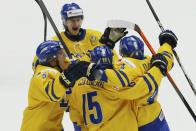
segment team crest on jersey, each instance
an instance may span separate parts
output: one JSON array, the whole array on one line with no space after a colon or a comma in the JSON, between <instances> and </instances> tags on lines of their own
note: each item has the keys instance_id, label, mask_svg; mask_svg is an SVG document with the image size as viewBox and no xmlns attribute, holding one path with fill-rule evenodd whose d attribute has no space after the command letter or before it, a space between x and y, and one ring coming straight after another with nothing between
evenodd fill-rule
<instances>
[{"instance_id":1,"label":"team crest on jersey","mask_svg":"<svg viewBox=\"0 0 196 131\"><path fill-rule=\"evenodd\" d=\"M96 36L91 36L90 39L90 41L92 45L96 45L97 40Z\"/></svg>"}]
</instances>

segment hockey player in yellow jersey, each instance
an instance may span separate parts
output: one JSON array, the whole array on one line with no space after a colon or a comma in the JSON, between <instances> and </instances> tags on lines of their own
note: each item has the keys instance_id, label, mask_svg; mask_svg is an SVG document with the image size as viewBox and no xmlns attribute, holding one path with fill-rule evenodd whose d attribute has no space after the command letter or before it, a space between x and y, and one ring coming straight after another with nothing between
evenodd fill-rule
<instances>
[{"instance_id":1,"label":"hockey player in yellow jersey","mask_svg":"<svg viewBox=\"0 0 196 131\"><path fill-rule=\"evenodd\" d=\"M102 104L107 100L104 100L112 94L111 103L113 99L118 100L119 98L128 101L139 98L144 99L148 98L149 101L146 100L146 103L153 102L155 93L157 92L157 89L164 75L166 74L167 70L170 70L173 64L173 59L171 55L172 50L171 46L174 47L176 46L176 42L175 38L165 32L165 34L161 34L160 37L161 48L158 51L160 54L153 56L151 60L151 69L142 76L134 80L133 81L132 70L127 70L125 69L117 71L111 71L111 69L106 69L99 79L103 82L97 81L91 82L86 79L83 79L75 85L78 86L91 85L92 89L89 88L85 94L85 88L74 88L73 96L70 103L71 105L70 115L73 122L77 122L77 124L89 130L109 130L107 131L114 130L131 130L131 125L127 126L130 121L124 121L123 116L117 116L118 120L117 121L115 116L117 113L110 118L112 119L108 119L108 116L112 114L112 111L114 111L118 105L117 103L113 105L108 101L106 105ZM167 125L164 120L164 124L162 124L161 128L156 126L152 127L152 125L145 129L140 128L140 130L154 130L158 129L161 131L168 131L169 129ZM122 122L124 124L123 128L119 129ZM104 62L108 61L104 57L104 60L98 62L106 61ZM100 93L104 99L99 98ZM165 54L165 51L168 51L168 54ZM134 103L130 102L131 106ZM121 105L122 110L124 105ZM77 90L81 90L78 93ZM108 111L110 113L104 113ZM107 108L102 108L102 106ZM109 110L111 108L114 110ZM154 123L159 123L158 121Z\"/></svg>"},{"instance_id":2,"label":"hockey player in yellow jersey","mask_svg":"<svg viewBox=\"0 0 196 131\"><path fill-rule=\"evenodd\" d=\"M94 30L89 29L85 29L81 28L84 16L83 15L83 11L81 7L77 4L76 3L72 3L70 4L65 4L62 8L61 12L61 16L64 28L65 28L65 31L61 32L61 35L66 45L71 53L76 56L83 55L89 50L91 50L95 47L100 45L99 40L102 34L101 32ZM58 40L58 37L56 36L52 39L57 40Z\"/></svg>"},{"instance_id":3,"label":"hockey player in yellow jersey","mask_svg":"<svg viewBox=\"0 0 196 131\"><path fill-rule=\"evenodd\" d=\"M47 41L40 44L37 49L36 54L38 58L39 62L30 83L29 91L28 96L28 105L24 111L22 124L21 131L62 131L63 129L61 123L63 116L64 110L60 106L60 102L65 96L66 98L65 92L71 88L74 84L76 80L83 76L80 70L74 69L80 67L82 62L73 64L69 64L69 63L65 61L65 53L63 48L61 44L57 41Z\"/></svg>"},{"instance_id":4,"label":"hockey player in yellow jersey","mask_svg":"<svg viewBox=\"0 0 196 131\"><path fill-rule=\"evenodd\" d=\"M77 125L81 127L81 129L75 128L75 129L79 131L79 130L86 131L84 130L93 131L121 131L119 130L128 131L137 131L138 129L136 118L134 114L131 110L131 107L129 101L124 100L120 99L114 95L109 95L106 91L102 89L105 83L102 81L97 80L93 80L91 81L86 78L81 78L76 82L75 86L72 91L72 93L69 104L70 104L70 117L73 122ZM99 47L95 47L93 51L92 50L90 54L92 62L96 62L96 66L100 66L101 69L106 67L109 68L113 68L112 61L112 53L110 49L106 46L101 46Z\"/></svg>"},{"instance_id":5,"label":"hockey player in yellow jersey","mask_svg":"<svg viewBox=\"0 0 196 131\"><path fill-rule=\"evenodd\" d=\"M134 111L137 118L139 129L139 131L149 131L147 130L154 131L169 131L169 128L162 111L160 103L157 100L158 90L158 84L151 98L147 97L143 97L143 98L132 101L133 111ZM119 50L120 54L123 58L126 64L127 65L131 67L133 65L139 67L140 67L141 73L145 73L149 69L148 62L144 64L145 60L149 58L144 56L144 45L142 41L138 37L134 36L128 36L130 37L125 37L120 41L120 45ZM161 45L166 42L171 44L174 49L175 45L176 47L177 39L174 33L170 31L167 30L162 33L161 33L159 37ZM162 54L171 58L173 57L171 53L167 51L163 51ZM133 64L128 64L131 63Z\"/></svg>"},{"instance_id":6,"label":"hockey player in yellow jersey","mask_svg":"<svg viewBox=\"0 0 196 131\"><path fill-rule=\"evenodd\" d=\"M69 50L74 56L79 57L83 56L84 54L88 53L88 50L91 50L97 46L103 45L104 44L100 39L102 35L102 33L98 31L90 29L87 29L81 28L84 16L83 15L83 11L81 7L77 4L76 3L73 3L69 4L65 4L62 8L61 12L61 16L64 28L65 28L65 31L61 32L61 35ZM114 55L114 60L117 61L118 59L118 57L115 51L113 51ZM52 39L57 40L58 40L58 37L56 36Z\"/></svg>"}]
</instances>

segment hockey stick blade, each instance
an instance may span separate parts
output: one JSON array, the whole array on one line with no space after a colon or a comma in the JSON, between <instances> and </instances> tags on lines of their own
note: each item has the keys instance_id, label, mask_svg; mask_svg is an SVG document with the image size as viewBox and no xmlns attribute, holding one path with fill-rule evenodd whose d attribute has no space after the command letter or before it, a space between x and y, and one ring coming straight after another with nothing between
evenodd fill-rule
<instances>
[{"instance_id":1,"label":"hockey stick blade","mask_svg":"<svg viewBox=\"0 0 196 131\"><path fill-rule=\"evenodd\" d=\"M111 20L107 21L107 26L113 28L123 28L134 29L135 25L135 24L128 21L122 20Z\"/></svg>"},{"instance_id":2,"label":"hockey stick blade","mask_svg":"<svg viewBox=\"0 0 196 131\"><path fill-rule=\"evenodd\" d=\"M108 20L107 22L107 26L111 28L125 28L134 30L140 34L141 32L141 31L138 25L129 21L121 20L117 20L113 19L115 20Z\"/></svg>"},{"instance_id":3,"label":"hockey stick blade","mask_svg":"<svg viewBox=\"0 0 196 131\"><path fill-rule=\"evenodd\" d=\"M132 22L121 20L110 20L107 22L107 26L113 28L124 28L131 29L137 32L141 37L144 41L147 46L151 52L152 54L156 54L155 50L153 48L148 40L138 25ZM189 112L195 121L196 123L196 116L192 109L181 92L173 79L169 73L167 73L167 77L170 82L174 88L176 92L182 101Z\"/></svg>"}]
</instances>

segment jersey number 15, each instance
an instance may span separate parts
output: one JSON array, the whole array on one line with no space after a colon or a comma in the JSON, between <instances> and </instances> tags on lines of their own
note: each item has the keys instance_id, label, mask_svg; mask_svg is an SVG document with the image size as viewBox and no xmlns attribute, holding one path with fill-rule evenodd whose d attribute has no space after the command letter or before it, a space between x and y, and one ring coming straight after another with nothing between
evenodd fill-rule
<instances>
[{"instance_id":1,"label":"jersey number 15","mask_svg":"<svg viewBox=\"0 0 196 131\"><path fill-rule=\"evenodd\" d=\"M83 99L83 118L86 125L87 125L86 117L90 117L90 121L94 124L97 124L101 122L103 118L102 112L100 104L96 101L93 101L93 98L97 96L97 92L95 90L94 92L90 92L86 94L84 94L82 95ZM86 116L86 112L88 111L88 112L92 110L93 110L94 107L96 110L97 111L93 113L88 116ZM88 103L88 108L86 107L86 103ZM94 114L96 113L97 115Z\"/></svg>"}]
</instances>

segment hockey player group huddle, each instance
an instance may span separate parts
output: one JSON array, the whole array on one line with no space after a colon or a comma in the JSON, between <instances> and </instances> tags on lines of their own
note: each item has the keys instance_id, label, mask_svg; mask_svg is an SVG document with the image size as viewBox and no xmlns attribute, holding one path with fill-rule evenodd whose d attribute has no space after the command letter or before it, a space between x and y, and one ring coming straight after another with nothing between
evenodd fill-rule
<instances>
[{"instance_id":1,"label":"hockey player group huddle","mask_svg":"<svg viewBox=\"0 0 196 131\"><path fill-rule=\"evenodd\" d=\"M28 98L28 105L24 111L21 131L63 131L70 130L62 127L62 121L64 113L69 111L70 119L73 123L74 131L169 131L169 127L167 123L160 104L157 100L160 84L165 75L173 66L173 56L172 51L177 45L177 38L173 32L169 30L164 31L158 36L160 47L157 54L152 56L148 56L144 54L144 43L140 38L134 35L126 36L128 32L126 28L116 28L106 27L103 34L95 30L81 28L83 17L83 12L79 5L75 3L63 5L61 15L65 31L61 32L62 37L72 55L73 59L68 58L62 45L58 40L57 36L53 37L53 40L47 40L40 44L37 48L33 64L34 73L30 83ZM120 40L119 52L121 60L114 49L115 45Z\"/></svg>"}]
</instances>

